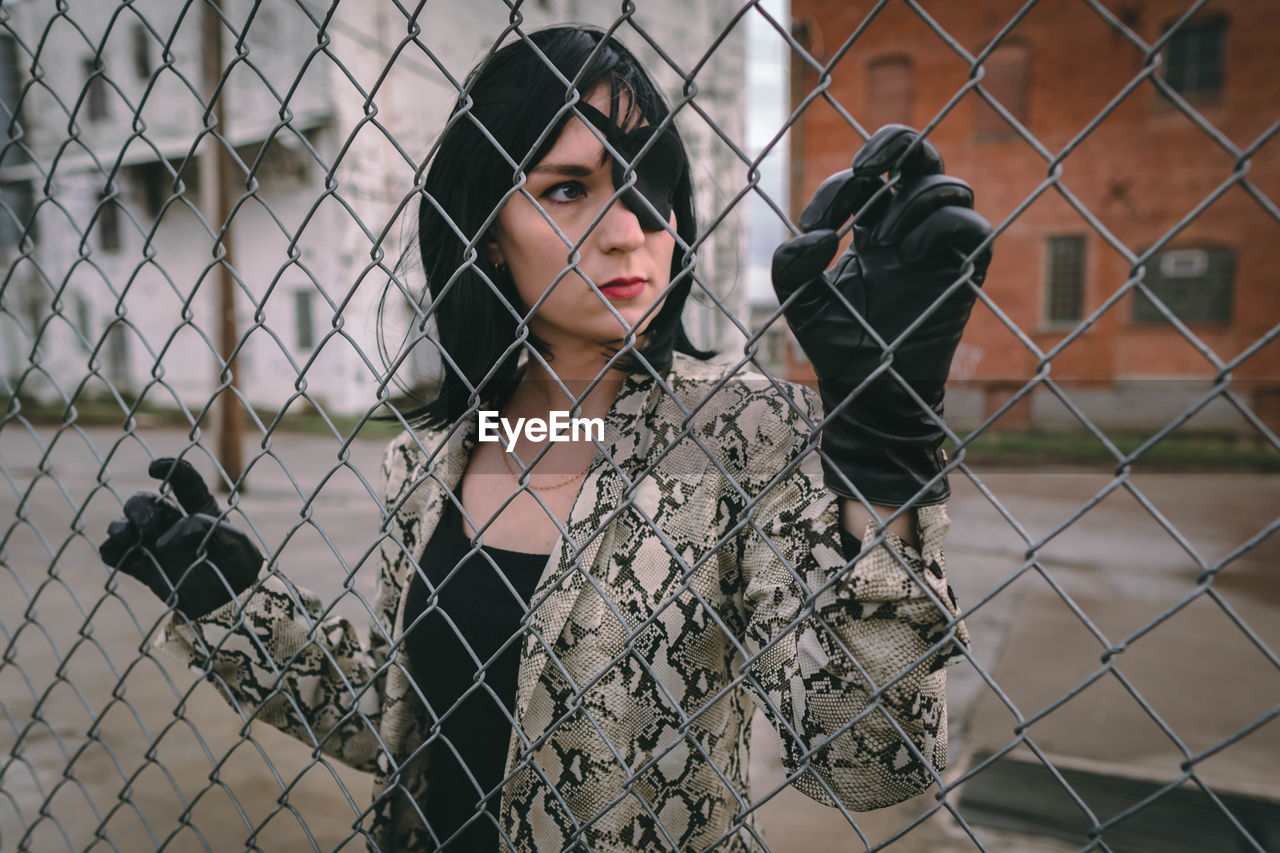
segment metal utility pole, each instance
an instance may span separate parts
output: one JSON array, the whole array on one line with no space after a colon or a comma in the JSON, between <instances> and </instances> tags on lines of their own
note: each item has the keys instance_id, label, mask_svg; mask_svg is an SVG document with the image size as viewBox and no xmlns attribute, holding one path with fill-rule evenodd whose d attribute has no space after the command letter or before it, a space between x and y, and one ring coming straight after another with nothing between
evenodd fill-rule
<instances>
[{"instance_id":1,"label":"metal utility pole","mask_svg":"<svg viewBox=\"0 0 1280 853\"><path fill-rule=\"evenodd\" d=\"M232 355L238 343L238 335L235 306L235 282L231 272L233 264L232 237L229 220L232 204L228 164L230 154L211 134L205 141L206 148L200 168L201 191L208 220L213 229L222 228L221 243L223 255L215 270L217 284L218 348L221 363L225 364L229 385L222 390L216 404L217 458L231 482L236 482L243 474L241 403L236 392L236 364ZM225 87L213 98L223 72L221 0L204 0L202 19L202 69L203 89L209 99L217 133L230 145L230 139L226 118L229 87ZM217 384L222 385L220 369Z\"/></svg>"}]
</instances>

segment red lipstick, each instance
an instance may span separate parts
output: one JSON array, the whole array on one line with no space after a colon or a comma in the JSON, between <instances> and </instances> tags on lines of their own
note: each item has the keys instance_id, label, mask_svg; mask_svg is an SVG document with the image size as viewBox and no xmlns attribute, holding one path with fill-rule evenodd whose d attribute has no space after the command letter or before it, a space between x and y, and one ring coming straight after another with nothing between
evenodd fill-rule
<instances>
[{"instance_id":1,"label":"red lipstick","mask_svg":"<svg viewBox=\"0 0 1280 853\"><path fill-rule=\"evenodd\" d=\"M644 278L633 277L614 279L600 286L601 293L610 300L625 300L634 298L640 295L645 288L647 282Z\"/></svg>"}]
</instances>

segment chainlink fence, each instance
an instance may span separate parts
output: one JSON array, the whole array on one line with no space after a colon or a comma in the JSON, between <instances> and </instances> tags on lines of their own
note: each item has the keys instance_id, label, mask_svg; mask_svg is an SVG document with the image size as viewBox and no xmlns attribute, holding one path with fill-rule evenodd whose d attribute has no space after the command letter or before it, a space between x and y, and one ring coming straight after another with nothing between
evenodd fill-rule
<instances>
[{"instance_id":1,"label":"chainlink fence","mask_svg":"<svg viewBox=\"0 0 1280 853\"><path fill-rule=\"evenodd\" d=\"M377 484L384 445L404 428L405 391L429 394L440 368L412 230L426 165L469 68L488 51L548 23L590 20L630 44L667 92L690 152L701 229L687 327L726 364L796 381L809 377L760 276L803 201L882 122L922 126L995 226L995 259L954 366L948 400L953 491L947 569L974 642L950 674L951 762L926 795L868 814L818 805L789 785L805 772L783 768L776 736L763 715L752 725L751 790L733 801L733 832L720 840L782 850L1270 850L1280 845L1280 694L1277 478L1280 306L1275 293L1280 92L1266 2L794 2L792 9L735 1L401 3L397 0L144 0L92 3L24 0L0 6L0 230L4 414L0 426L3 489L0 696L0 850L359 850L400 779L371 804L372 777L256 720L270 699L229 707L203 677L150 648L169 611L139 584L102 566L96 550L130 493L152 489L147 462L181 454L223 488L227 515L267 556L266 572L314 593L322 619L374 620L378 544L396 529ZM633 764L616 752L617 798L642 801L675 745L714 760L693 733L712 702L681 714L681 729ZM772 85L787 104L763 132L747 121ZM590 851L596 815L577 815L568 846ZM636 848L676 847L666 828ZM752 687L748 661L739 660L734 689ZM690 818L649 810L658 827ZM654 619L694 583L691 571Z\"/></svg>"}]
</instances>

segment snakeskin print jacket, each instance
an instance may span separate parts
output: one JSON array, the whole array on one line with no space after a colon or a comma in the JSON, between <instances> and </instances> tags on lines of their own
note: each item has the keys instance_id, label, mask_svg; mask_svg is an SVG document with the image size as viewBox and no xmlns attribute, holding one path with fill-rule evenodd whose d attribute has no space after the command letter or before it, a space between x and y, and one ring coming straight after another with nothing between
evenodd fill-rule
<instances>
[{"instance_id":1,"label":"snakeskin print jacket","mask_svg":"<svg viewBox=\"0 0 1280 853\"><path fill-rule=\"evenodd\" d=\"M925 790L946 761L945 665L968 639L944 575L941 545L948 523L944 506L919 508L919 552L894 536L865 531L863 552L850 568L840 546L836 498L825 488L809 436L821 412L812 392L679 357L662 382L640 372L629 375L605 420L605 441L581 487L564 535L534 594L522 641L515 714L500 809L502 847L520 851L753 850L761 847L750 813L747 745L753 707L760 707L779 734L783 762L801 791L820 801L860 811L890 805ZM440 433L405 434L390 444L381 472L386 513L376 557L380 590L368 634L340 618L320 619L321 603L272 571L251 591L193 624L175 617L162 629L159 645L210 678L239 708L341 761L374 774L373 801L360 826L371 850L419 850L427 837L416 803L428 796L426 759L433 728L399 641L407 583L474 446L475 418Z\"/></svg>"}]
</instances>

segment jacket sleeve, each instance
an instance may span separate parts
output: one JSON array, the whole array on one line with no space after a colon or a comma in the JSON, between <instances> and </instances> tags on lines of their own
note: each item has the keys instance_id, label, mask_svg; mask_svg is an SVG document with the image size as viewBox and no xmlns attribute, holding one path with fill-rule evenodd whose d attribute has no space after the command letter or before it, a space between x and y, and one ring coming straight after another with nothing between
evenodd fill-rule
<instances>
[{"instance_id":1,"label":"jacket sleeve","mask_svg":"<svg viewBox=\"0 0 1280 853\"><path fill-rule=\"evenodd\" d=\"M389 534L375 556L381 569L373 623L367 636L343 617L322 618L322 603L314 596L293 586L273 568L258 585L206 616L192 621L174 612L162 626L153 646L207 677L244 719L258 719L357 769L372 773L381 752L380 728L390 635L398 596L387 569L401 547ZM385 507L391 456L390 448L380 476Z\"/></svg>"},{"instance_id":2,"label":"jacket sleeve","mask_svg":"<svg viewBox=\"0 0 1280 853\"><path fill-rule=\"evenodd\" d=\"M743 642L748 664L747 685L779 734L783 761L800 791L831 806L834 799L851 810L868 810L894 804L924 791L946 763L946 723L945 665L969 639L945 576L941 545L949 524L944 506L918 508L919 552L892 534L877 534L872 525L862 534L863 549L850 566L841 549L837 500L823 485L817 452L806 452L809 428L798 415L761 422L745 472L744 491L756 500L738 547L746 620ZM800 399L814 424L822 417L812 396L802 392ZM793 472L778 476L796 460Z\"/></svg>"}]
</instances>

